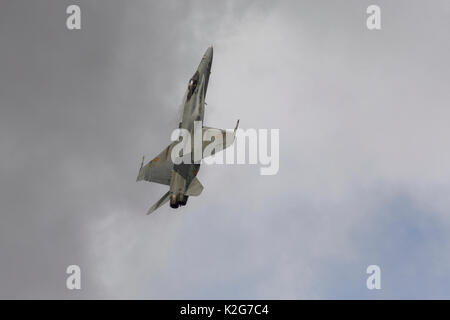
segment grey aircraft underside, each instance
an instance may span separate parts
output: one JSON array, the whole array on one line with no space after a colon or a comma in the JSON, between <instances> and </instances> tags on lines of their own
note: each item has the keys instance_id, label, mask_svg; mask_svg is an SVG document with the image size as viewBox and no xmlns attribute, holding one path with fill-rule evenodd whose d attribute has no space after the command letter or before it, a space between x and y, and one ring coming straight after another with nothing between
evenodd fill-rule
<instances>
[{"instance_id":1,"label":"grey aircraft underside","mask_svg":"<svg viewBox=\"0 0 450 320\"><path fill-rule=\"evenodd\" d=\"M189 163L174 164L171 156L172 150L179 141L174 141L152 160L144 166L142 161L140 169L137 177L137 181L143 180L163 184L169 186L169 191L148 210L147 214L151 213L170 200L170 207L175 208L186 205L189 196L197 196L201 194L203 187L196 176L200 168L200 161L192 161ZM183 113L179 128L186 129L193 135L195 121L201 121L203 124L205 105L205 98L210 75L213 56L213 49L211 45L206 51L196 71L193 76L189 81L188 87L183 102ZM206 130L212 136L219 136L223 137L221 143L215 146L213 154L226 148L234 143L235 135L238 124L236 124L235 130L231 134L225 130L202 126L202 137ZM202 142L202 152L208 146L209 142Z\"/></svg>"}]
</instances>

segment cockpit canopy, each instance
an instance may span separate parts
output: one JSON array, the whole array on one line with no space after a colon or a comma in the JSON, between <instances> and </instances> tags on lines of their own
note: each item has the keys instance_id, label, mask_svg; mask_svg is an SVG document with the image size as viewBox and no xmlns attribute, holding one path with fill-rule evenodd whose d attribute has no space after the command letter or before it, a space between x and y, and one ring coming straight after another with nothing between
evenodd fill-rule
<instances>
[{"instance_id":1,"label":"cockpit canopy","mask_svg":"<svg viewBox=\"0 0 450 320\"><path fill-rule=\"evenodd\" d=\"M191 79L188 86L189 89L195 89L197 84L197 81L193 79Z\"/></svg>"},{"instance_id":2,"label":"cockpit canopy","mask_svg":"<svg viewBox=\"0 0 450 320\"><path fill-rule=\"evenodd\" d=\"M199 80L199 75L198 70L190 80L188 86L188 94L187 99L189 100L192 95L194 92L198 84Z\"/></svg>"}]
</instances>

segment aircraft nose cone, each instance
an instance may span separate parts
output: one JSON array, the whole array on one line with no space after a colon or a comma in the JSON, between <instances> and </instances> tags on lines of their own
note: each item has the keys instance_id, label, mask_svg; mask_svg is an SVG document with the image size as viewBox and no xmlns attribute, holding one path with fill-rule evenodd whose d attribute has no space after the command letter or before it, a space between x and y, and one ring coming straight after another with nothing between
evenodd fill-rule
<instances>
[{"instance_id":1,"label":"aircraft nose cone","mask_svg":"<svg viewBox=\"0 0 450 320\"><path fill-rule=\"evenodd\" d=\"M206 55L208 59L212 60L213 56L213 46L210 46L207 50L205 54Z\"/></svg>"}]
</instances>

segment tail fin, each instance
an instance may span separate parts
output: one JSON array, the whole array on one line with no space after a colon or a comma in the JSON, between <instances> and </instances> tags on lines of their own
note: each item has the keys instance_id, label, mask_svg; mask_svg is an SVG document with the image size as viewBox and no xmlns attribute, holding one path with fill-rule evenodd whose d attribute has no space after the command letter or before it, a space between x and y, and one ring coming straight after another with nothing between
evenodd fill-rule
<instances>
[{"instance_id":1,"label":"tail fin","mask_svg":"<svg viewBox=\"0 0 450 320\"><path fill-rule=\"evenodd\" d=\"M163 205L169 200L170 195L170 191L167 192L167 193L163 195L163 197L159 200L148 210L147 215L149 215L150 214Z\"/></svg>"}]
</instances>

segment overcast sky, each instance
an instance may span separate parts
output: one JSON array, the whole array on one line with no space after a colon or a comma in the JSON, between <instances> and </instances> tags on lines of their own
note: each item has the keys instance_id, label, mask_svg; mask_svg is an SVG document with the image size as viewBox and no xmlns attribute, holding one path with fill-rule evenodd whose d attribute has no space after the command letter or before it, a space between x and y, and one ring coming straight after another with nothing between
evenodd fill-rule
<instances>
[{"instance_id":1,"label":"overcast sky","mask_svg":"<svg viewBox=\"0 0 450 320\"><path fill-rule=\"evenodd\" d=\"M0 0L0 298L239 298L339 299L344 298L450 298L450 63L450 3L446 1L170 1L118 0L64 1ZM214 60L208 89L205 126L233 128L238 118L242 128L280 129L280 170L276 176L260 176L258 165L203 166L198 176L205 189L200 197L190 198L187 206L175 211L167 205L147 217L146 210L168 190L166 186L135 181L142 155L152 158L168 145L187 83L208 45L214 45ZM66 266L73 264L81 266L83 290L66 290ZM66 28L66 7L71 4L81 5L82 30L70 31ZM381 7L382 30L370 32L366 27L366 9L372 3ZM382 290L366 289L366 267L375 263L381 267Z\"/></svg>"}]
</instances>

